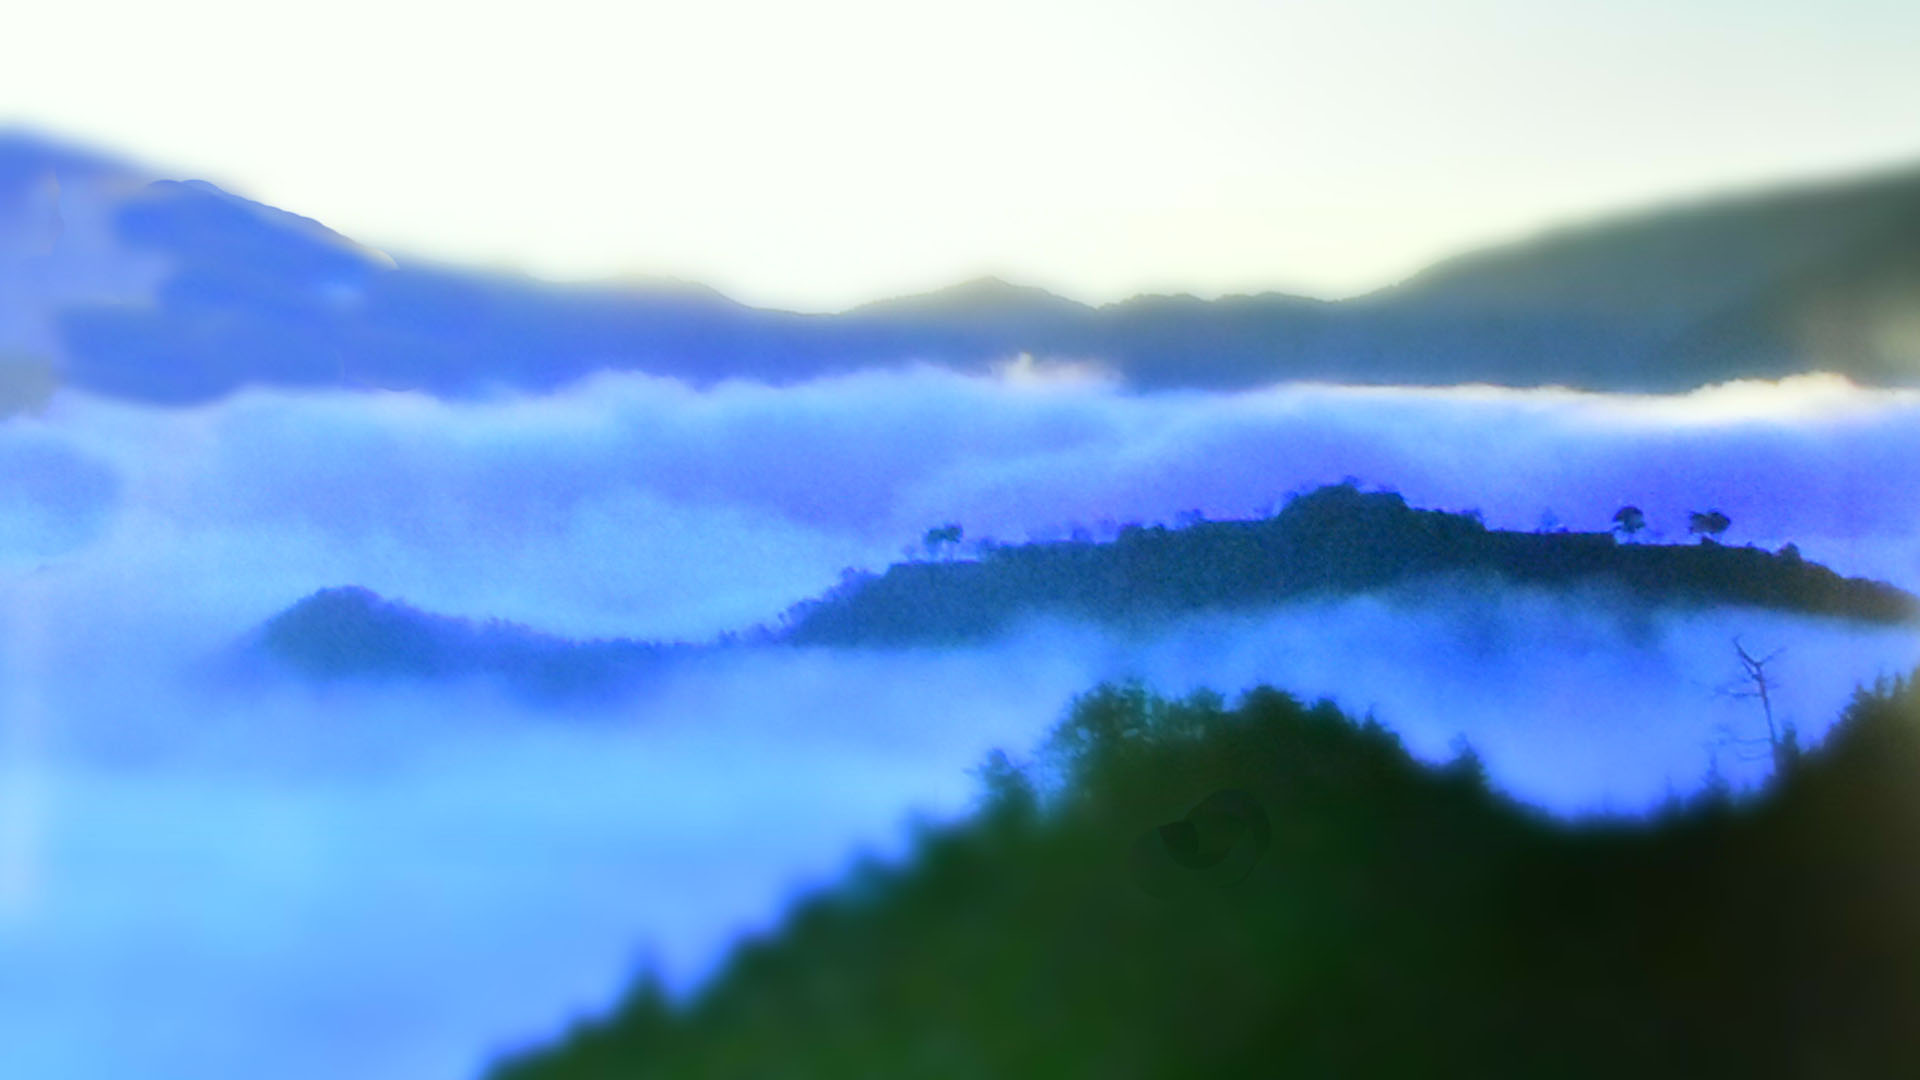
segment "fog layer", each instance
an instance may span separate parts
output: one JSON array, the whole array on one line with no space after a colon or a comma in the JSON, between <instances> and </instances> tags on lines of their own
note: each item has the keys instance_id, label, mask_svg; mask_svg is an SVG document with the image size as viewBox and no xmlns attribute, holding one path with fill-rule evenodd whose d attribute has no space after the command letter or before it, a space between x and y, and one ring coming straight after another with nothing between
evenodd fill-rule
<instances>
[{"instance_id":1,"label":"fog layer","mask_svg":"<svg viewBox=\"0 0 1920 1080\"><path fill-rule=\"evenodd\" d=\"M691 658L617 702L562 710L529 706L475 683L332 684L234 678L224 657L257 622L323 585L360 584L440 613L511 618L557 635L704 638L763 619L834 582L843 566L881 567L935 523L1010 541L1180 515L1244 516L1309 486L1350 476L1400 490L1414 506L1482 510L1491 526L1601 529L1625 501L1677 539L1689 510L1721 509L1734 521L1728 543L1797 541L1806 557L1911 587L1920 584L1920 398L1814 379L1646 399L1538 392L1283 388L1243 395L1128 396L1101 382L1024 372L987 380L930 372L861 376L778 391L739 383L700 393L659 379L607 378L552 396L460 405L409 395L246 395L201 410L147 410L64 394L0 427L0 835L0 1036L22 1076L463 1078L502 1047L550 1036L566 1017L605 1006L644 953L685 986L743 929L766 926L795 887L830 879L859 849L898 850L907 813L957 814L972 797L967 769L995 745L1025 756L1072 697L1104 678L1141 677L1170 692L1269 683L1373 713L1430 758L1464 735L1508 791L1559 810L1636 809L1697 785L1714 757L1738 781L1759 776L1744 744L1763 728L1756 705L1720 692L1736 671L1731 640L1778 656L1779 715L1817 736L1857 683L1920 661L1913 633L1745 611L1648 611L1601 593L1553 595L1447 583L1178 624L1136 639L1081 626L1040 624L975 650L878 652L727 648Z\"/></svg>"}]
</instances>

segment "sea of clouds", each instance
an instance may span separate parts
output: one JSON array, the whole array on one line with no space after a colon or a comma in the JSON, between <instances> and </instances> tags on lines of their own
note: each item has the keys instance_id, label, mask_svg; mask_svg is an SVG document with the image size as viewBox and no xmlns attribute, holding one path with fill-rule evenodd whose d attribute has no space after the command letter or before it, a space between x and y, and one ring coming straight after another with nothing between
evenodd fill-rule
<instances>
[{"instance_id":1,"label":"sea of clouds","mask_svg":"<svg viewBox=\"0 0 1920 1080\"><path fill-rule=\"evenodd\" d=\"M1074 696L1103 679L1138 677L1170 692L1271 683L1376 715L1426 758L1444 759L1463 735L1514 795L1564 812L1640 809L1698 785L1711 759L1741 782L1765 771L1732 740L1759 733L1755 704L1729 695L1734 638L1778 658L1779 714L1816 737L1858 684L1920 663L1914 631L1742 610L1650 611L1602 590L1556 593L1443 583L1181 622L1144 636L1040 622L979 648L856 651L734 648L693 655L625 698L592 706L538 707L473 683L315 686L235 677L224 659L259 621L323 586L360 584L435 612L510 619L557 635L700 640L765 621L856 567L880 569L936 523L1013 542L1178 518L1250 516L1310 487L1348 477L1401 491L1414 506L1479 510L1493 527L1599 529L1628 501L1676 541L1691 510L1720 509L1733 520L1727 543L1785 544L1838 569L1920 589L1920 396L1818 377L1652 398L1533 390L1286 387L1241 394L1134 394L1094 377L1021 368L991 379L920 369L870 373L780 389L738 382L702 391L646 376L602 376L553 395L455 403L413 394L251 392L197 409L152 409L61 392L0 424L0 1025L19 1075L74 1077L331 1077L422 1080L473 1076L490 1056L606 1006L643 956L686 987L742 933L769 926L795 889L830 880L858 851L899 852L908 815L962 813L974 794L968 771L993 746L1025 757Z\"/></svg>"}]
</instances>

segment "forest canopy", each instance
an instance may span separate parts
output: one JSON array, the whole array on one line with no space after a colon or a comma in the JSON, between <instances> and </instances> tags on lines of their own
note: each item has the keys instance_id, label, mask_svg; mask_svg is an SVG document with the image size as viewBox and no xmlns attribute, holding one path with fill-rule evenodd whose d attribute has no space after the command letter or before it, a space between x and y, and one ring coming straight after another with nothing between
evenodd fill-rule
<instances>
[{"instance_id":1,"label":"forest canopy","mask_svg":"<svg viewBox=\"0 0 1920 1080\"><path fill-rule=\"evenodd\" d=\"M1556 821L1491 791L1470 749L1443 765L1419 763L1381 726L1262 688L1229 707L1212 694L1168 701L1136 685L1105 686L1079 699L1038 760L1021 769L999 755L982 768L983 804L969 821L925 830L902 865L861 864L836 888L804 899L775 934L740 947L719 975L689 999L675 1002L646 974L612 1015L576 1025L557 1045L501 1064L492 1080L778 1076L1100 1077L1447 1076L1517 1077L1888 1076L1920 1073L1920 887L1919 692L1905 679L1860 692L1822 745L1790 760L1762 792L1738 796L1717 784L1647 820Z\"/></svg>"}]
</instances>

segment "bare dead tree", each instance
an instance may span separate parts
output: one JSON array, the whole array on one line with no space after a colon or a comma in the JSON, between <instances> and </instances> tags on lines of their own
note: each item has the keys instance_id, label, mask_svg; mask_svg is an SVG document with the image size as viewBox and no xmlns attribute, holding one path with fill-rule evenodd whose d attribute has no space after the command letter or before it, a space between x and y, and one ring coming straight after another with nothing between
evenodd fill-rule
<instances>
[{"instance_id":1,"label":"bare dead tree","mask_svg":"<svg viewBox=\"0 0 1920 1080\"><path fill-rule=\"evenodd\" d=\"M1759 701L1766 725L1765 748L1777 775L1790 765L1797 752L1797 742L1791 725L1776 724L1772 700L1779 687L1777 677L1767 669L1785 650L1780 648L1762 657L1755 657L1736 636L1732 643L1741 668L1741 676L1720 689L1729 697ZM1762 740L1739 738L1728 731L1726 740L1737 745L1756 745Z\"/></svg>"}]
</instances>

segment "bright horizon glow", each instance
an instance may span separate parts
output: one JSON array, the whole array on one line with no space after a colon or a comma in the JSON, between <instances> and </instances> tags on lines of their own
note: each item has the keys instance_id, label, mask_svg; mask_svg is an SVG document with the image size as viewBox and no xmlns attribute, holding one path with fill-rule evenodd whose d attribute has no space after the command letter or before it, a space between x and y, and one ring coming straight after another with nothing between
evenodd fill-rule
<instances>
[{"instance_id":1,"label":"bright horizon glow","mask_svg":"<svg viewBox=\"0 0 1920 1080\"><path fill-rule=\"evenodd\" d=\"M1599 212L1734 187L1908 161L1920 150L1911 119L1920 113L1920 6L1888 0L1837 0L1817 12L1768 0L1533 4L1520 0L1112 3L922 5L836 0L796 8L760 0L671 7L557 0L536 14L420 0L350 0L293 14L231 0L144 5L125 0L79 0L16 12L10 37L24 45L0 70L0 118L224 185L388 251L574 279L669 275L711 285L750 304L822 311L992 273L1095 303L1146 291L1355 293L1388 284L1441 255Z\"/></svg>"}]
</instances>

